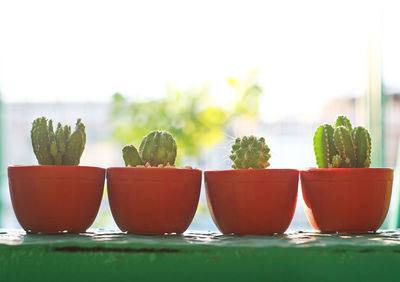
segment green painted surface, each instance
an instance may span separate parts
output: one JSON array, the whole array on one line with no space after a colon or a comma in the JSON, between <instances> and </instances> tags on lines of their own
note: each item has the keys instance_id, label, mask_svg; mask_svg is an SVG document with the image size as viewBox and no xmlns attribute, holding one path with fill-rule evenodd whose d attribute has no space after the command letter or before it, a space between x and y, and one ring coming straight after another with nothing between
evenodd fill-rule
<instances>
[{"instance_id":1,"label":"green painted surface","mask_svg":"<svg viewBox=\"0 0 400 282\"><path fill-rule=\"evenodd\" d=\"M364 235L342 235L308 232L292 233L266 237L238 236L224 236L214 233L202 233L190 232L182 236L140 236L100 230L96 232L77 235L26 235L21 231L4 230L0 235L0 281L65 281L82 280L105 281L213 281L217 280L242 281L318 281L359 280L370 281L378 279L385 281L397 281L397 273L400 262L400 232L390 231Z\"/></svg>"}]
</instances>

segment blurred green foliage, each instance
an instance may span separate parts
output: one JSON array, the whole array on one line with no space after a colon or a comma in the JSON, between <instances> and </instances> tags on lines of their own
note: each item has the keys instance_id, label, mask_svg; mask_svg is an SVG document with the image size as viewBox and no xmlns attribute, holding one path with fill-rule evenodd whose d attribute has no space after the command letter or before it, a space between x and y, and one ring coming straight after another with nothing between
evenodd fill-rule
<instances>
[{"instance_id":1,"label":"blurred green foliage","mask_svg":"<svg viewBox=\"0 0 400 282\"><path fill-rule=\"evenodd\" d=\"M211 99L208 86L200 89L183 91L168 88L165 97L146 101L130 101L120 93L113 94L111 117L114 124L113 139L122 144L131 144L138 146L142 138L151 130L164 129L172 133L176 139L178 147L178 153L177 160L178 164L183 156L195 157L199 155L201 149L215 144L223 140L226 127L237 117L245 117L253 119L258 118L258 110L259 98L263 91L255 82L257 72L252 72L249 76L241 80L230 78L226 79L232 92L224 96L223 105L217 105Z\"/></svg>"}]
</instances>

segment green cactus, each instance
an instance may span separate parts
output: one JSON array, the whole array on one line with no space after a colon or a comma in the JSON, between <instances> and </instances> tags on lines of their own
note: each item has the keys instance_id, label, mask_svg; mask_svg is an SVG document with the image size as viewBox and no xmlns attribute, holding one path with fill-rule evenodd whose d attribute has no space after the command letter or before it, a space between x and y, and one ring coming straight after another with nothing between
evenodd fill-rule
<instances>
[{"instance_id":1,"label":"green cactus","mask_svg":"<svg viewBox=\"0 0 400 282\"><path fill-rule=\"evenodd\" d=\"M122 150L123 154L123 158L126 166L129 166L134 167L138 165L142 165L143 163L136 148L132 145L126 145Z\"/></svg>"},{"instance_id":2,"label":"green cactus","mask_svg":"<svg viewBox=\"0 0 400 282\"><path fill-rule=\"evenodd\" d=\"M332 163L328 165L328 168L340 168L342 165L342 158L338 155L334 155L332 158Z\"/></svg>"},{"instance_id":3,"label":"green cactus","mask_svg":"<svg viewBox=\"0 0 400 282\"><path fill-rule=\"evenodd\" d=\"M344 116L339 116L335 123L335 128L327 124L319 126L314 135L314 148L317 164L319 168L353 168L370 167L371 140L368 131L362 127L355 127L354 130L348 118Z\"/></svg>"},{"instance_id":4,"label":"green cactus","mask_svg":"<svg viewBox=\"0 0 400 282\"><path fill-rule=\"evenodd\" d=\"M357 167L369 167L371 162L370 158L371 146L371 139L369 133L365 128L361 127L355 127L352 132L352 137L354 146L354 150L357 157Z\"/></svg>"},{"instance_id":5,"label":"green cactus","mask_svg":"<svg viewBox=\"0 0 400 282\"><path fill-rule=\"evenodd\" d=\"M34 120L32 127L31 134L31 139L33 147L34 152L37 158L39 164L43 165L48 164L54 164L54 159L50 152L50 145L49 128L47 124L47 119L44 117Z\"/></svg>"},{"instance_id":6,"label":"green cactus","mask_svg":"<svg viewBox=\"0 0 400 282\"><path fill-rule=\"evenodd\" d=\"M335 123L335 128L340 127L338 126L343 126L347 128L350 131L352 131L352 126L350 121L347 117L342 115L343 116L338 116Z\"/></svg>"},{"instance_id":7,"label":"green cactus","mask_svg":"<svg viewBox=\"0 0 400 282\"><path fill-rule=\"evenodd\" d=\"M143 163L145 164L148 163L152 166L157 166L161 164L165 166L169 164L170 165L174 165L176 157L177 151L177 145L175 140L169 132L161 130L158 130L149 132L142 140L139 149L139 153Z\"/></svg>"},{"instance_id":8,"label":"green cactus","mask_svg":"<svg viewBox=\"0 0 400 282\"><path fill-rule=\"evenodd\" d=\"M334 144L333 139L334 130L332 126L328 124L325 124L318 127L317 131L315 133L313 141L314 143L314 150L318 166L319 167L329 167L332 162L333 156L337 154L336 146L335 148Z\"/></svg>"},{"instance_id":9,"label":"green cactus","mask_svg":"<svg viewBox=\"0 0 400 282\"><path fill-rule=\"evenodd\" d=\"M63 161L63 165L78 165L85 146L86 140L85 127L83 123L81 123L81 119L78 119L75 128L74 132L71 134L65 145L66 145L66 150L64 154L62 159Z\"/></svg>"},{"instance_id":10,"label":"green cactus","mask_svg":"<svg viewBox=\"0 0 400 282\"><path fill-rule=\"evenodd\" d=\"M345 168L346 167L356 167L356 156L354 150L353 142L350 131L345 127L343 126L339 126L335 128L334 135L334 142L335 146L338 151L339 155L344 161Z\"/></svg>"},{"instance_id":11,"label":"green cactus","mask_svg":"<svg viewBox=\"0 0 400 282\"><path fill-rule=\"evenodd\" d=\"M63 127L59 122L56 131L54 132L52 120L47 120L44 116L33 121L31 133L31 139L34 153L40 165L78 165L86 142L85 126L81 123L81 119L77 120L75 131L71 134L71 130L70 126Z\"/></svg>"},{"instance_id":12,"label":"green cactus","mask_svg":"<svg viewBox=\"0 0 400 282\"><path fill-rule=\"evenodd\" d=\"M244 137L236 139L232 147L230 158L233 161L232 168L237 169L247 169L251 168L256 169L262 169L266 168L270 165L268 161L270 158L270 151L269 147L265 143L265 139L261 137L258 139L254 136Z\"/></svg>"}]
</instances>

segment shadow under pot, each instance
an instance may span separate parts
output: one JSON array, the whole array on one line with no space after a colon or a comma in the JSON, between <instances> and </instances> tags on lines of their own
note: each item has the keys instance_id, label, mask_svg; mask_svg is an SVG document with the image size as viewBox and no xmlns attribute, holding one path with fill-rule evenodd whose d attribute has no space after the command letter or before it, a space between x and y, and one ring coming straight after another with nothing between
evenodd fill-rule
<instances>
[{"instance_id":1,"label":"shadow under pot","mask_svg":"<svg viewBox=\"0 0 400 282\"><path fill-rule=\"evenodd\" d=\"M375 232L382 224L388 211L391 197L393 177L393 169L387 168L336 168L332 169L313 169L302 171L300 175L306 216L311 224L316 230L329 233L333 232L346 233L362 233Z\"/></svg>"},{"instance_id":2,"label":"shadow under pot","mask_svg":"<svg viewBox=\"0 0 400 282\"><path fill-rule=\"evenodd\" d=\"M119 228L130 233L148 235L158 235L175 233L180 234L184 232L189 226L197 209L200 193L202 174L201 170L193 169L163 168L116 167L107 169L107 183L108 195L111 211L114 219Z\"/></svg>"},{"instance_id":3,"label":"shadow under pot","mask_svg":"<svg viewBox=\"0 0 400 282\"><path fill-rule=\"evenodd\" d=\"M105 169L96 167L56 165L39 165L37 166L9 166L8 170L9 186L11 199L14 211L18 221L25 231L33 233L56 233L65 232L78 233L85 232L92 224L98 212L104 190Z\"/></svg>"},{"instance_id":4,"label":"shadow under pot","mask_svg":"<svg viewBox=\"0 0 400 282\"><path fill-rule=\"evenodd\" d=\"M299 171L292 169L246 169L241 170L209 171L205 172L205 181L208 206L212 217L219 230L224 234L251 235L271 235L277 233L284 233L290 224L295 211L297 198Z\"/></svg>"}]
</instances>

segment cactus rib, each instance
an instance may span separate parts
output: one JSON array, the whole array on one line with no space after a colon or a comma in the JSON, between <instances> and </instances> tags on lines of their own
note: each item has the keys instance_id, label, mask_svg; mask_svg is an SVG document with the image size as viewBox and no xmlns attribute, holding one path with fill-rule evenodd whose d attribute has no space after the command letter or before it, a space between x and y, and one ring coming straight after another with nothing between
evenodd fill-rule
<instances>
[{"instance_id":1,"label":"cactus rib","mask_svg":"<svg viewBox=\"0 0 400 282\"><path fill-rule=\"evenodd\" d=\"M314 142L314 150L318 167L321 168L327 168L332 166L332 158L337 152L332 139L333 139L334 130L332 126L328 124L325 124L318 127L314 135L313 144Z\"/></svg>"},{"instance_id":2,"label":"cactus rib","mask_svg":"<svg viewBox=\"0 0 400 282\"><path fill-rule=\"evenodd\" d=\"M350 131L344 126L337 126L339 127L335 128L334 135L334 142L335 146L339 153L341 157L345 162L346 166L349 165L349 167L355 167L356 163L356 156L354 152L354 148L352 139Z\"/></svg>"},{"instance_id":3,"label":"cactus rib","mask_svg":"<svg viewBox=\"0 0 400 282\"><path fill-rule=\"evenodd\" d=\"M352 136L354 144L354 148L357 158L357 167L369 167L371 162L370 158L371 146L371 140L370 136L368 132L365 128L361 127L356 127L353 129Z\"/></svg>"}]
</instances>

